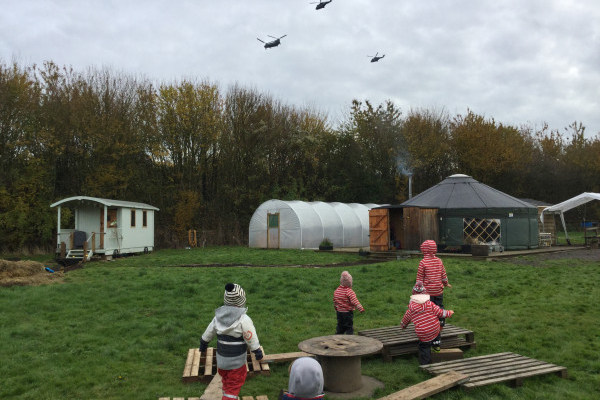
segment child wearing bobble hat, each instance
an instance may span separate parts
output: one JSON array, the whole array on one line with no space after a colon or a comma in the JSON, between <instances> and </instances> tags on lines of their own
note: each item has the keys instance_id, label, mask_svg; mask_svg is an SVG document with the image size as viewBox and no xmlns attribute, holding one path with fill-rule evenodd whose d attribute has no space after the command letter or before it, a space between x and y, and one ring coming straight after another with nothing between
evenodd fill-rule
<instances>
[{"instance_id":1,"label":"child wearing bobble hat","mask_svg":"<svg viewBox=\"0 0 600 400\"><path fill-rule=\"evenodd\" d=\"M218 372L222 379L223 400L237 399L242 386L245 382L247 373L246 364L247 347L255 354L257 360L261 360L263 356L255 328L251 319L247 314L245 291L237 284L229 283L225 286L224 305L215 310L215 316L203 334L201 340L199 350L204 352L215 335L217 336L217 360Z\"/></svg>"},{"instance_id":2,"label":"child wearing bobble hat","mask_svg":"<svg viewBox=\"0 0 600 400\"><path fill-rule=\"evenodd\" d=\"M343 271L340 278L340 284L334 292L333 298L334 306L337 316L337 323L336 334L353 334L353 310L358 309L361 313L364 312L364 308L358 300L356 295L352 288L353 283L352 278L348 271Z\"/></svg>"},{"instance_id":3,"label":"child wearing bobble hat","mask_svg":"<svg viewBox=\"0 0 600 400\"><path fill-rule=\"evenodd\" d=\"M402 319L401 324L402 329L405 329L411 321L415 327L415 332L418 338L419 361L420 365L431 364L431 349L434 341L440 333L441 329L438 318L449 318L454 314L454 310L446 310L439 307L431 301L426 289L420 285L415 285L413 289L407 309Z\"/></svg>"}]
</instances>

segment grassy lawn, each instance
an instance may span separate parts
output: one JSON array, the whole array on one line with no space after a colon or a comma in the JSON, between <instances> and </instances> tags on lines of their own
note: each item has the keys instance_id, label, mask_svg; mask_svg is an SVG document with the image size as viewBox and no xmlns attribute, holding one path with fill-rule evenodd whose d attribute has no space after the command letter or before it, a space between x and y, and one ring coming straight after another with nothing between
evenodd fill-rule
<instances>
[{"instance_id":1,"label":"grassy lawn","mask_svg":"<svg viewBox=\"0 0 600 400\"><path fill-rule=\"evenodd\" d=\"M0 399L149 399L200 396L207 385L201 383L183 384L181 378L188 349L198 346L201 334L213 316L214 309L222 305L224 283L237 282L246 290L249 310L266 353L298 351L297 344L304 339L334 333L336 321L331 298L344 268L353 275L355 292L367 311L355 316L355 331L398 324L408 302L419 258L364 265L343 266L361 260L355 253L346 255L290 250L256 250L238 247L160 251L147 255L86 264L85 268L67 273L64 284L29 287L0 288L0 375ZM450 323L474 331L477 347L464 353L468 357L508 351L567 367L569 377L544 376L525 379L522 387L512 388L501 383L467 392L457 388L437 395L436 399L483 399L496 398L527 399L585 399L600 397L600 311L594 303L599 296L600 264L571 259L549 261L541 268L522 263L473 261L469 259L443 258L453 287L445 292L445 304L456 312ZM383 363L379 357L363 359L363 373L385 382L385 388L374 394L378 398L431 377L419 369L416 355L396 358L392 363ZM271 376L248 379L240 395L267 395L275 400L280 389L287 387L288 365L274 363ZM201 267L178 267L189 264L250 264L255 266ZM342 263L330 268L297 268L299 264L320 265Z\"/></svg>"}]
</instances>

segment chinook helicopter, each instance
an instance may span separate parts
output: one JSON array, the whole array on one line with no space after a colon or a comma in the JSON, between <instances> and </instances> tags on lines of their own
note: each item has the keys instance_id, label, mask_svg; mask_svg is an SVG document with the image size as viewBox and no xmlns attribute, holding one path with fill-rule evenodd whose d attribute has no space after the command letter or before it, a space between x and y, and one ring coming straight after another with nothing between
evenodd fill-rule
<instances>
[{"instance_id":1,"label":"chinook helicopter","mask_svg":"<svg viewBox=\"0 0 600 400\"><path fill-rule=\"evenodd\" d=\"M267 35L269 36L275 39L275 40L270 41L266 42L258 38L256 39L258 40L263 43L264 43L264 48L266 49L270 48L275 47L281 44L280 39L281 39L286 36L287 36L287 34L278 38L271 35Z\"/></svg>"},{"instance_id":2,"label":"chinook helicopter","mask_svg":"<svg viewBox=\"0 0 600 400\"><path fill-rule=\"evenodd\" d=\"M375 56L366 56L368 57L372 57L371 60L372 64L373 62L377 62L381 59L385 57L385 54L381 55L383 56L378 56L378 51Z\"/></svg>"},{"instance_id":3,"label":"chinook helicopter","mask_svg":"<svg viewBox=\"0 0 600 400\"><path fill-rule=\"evenodd\" d=\"M333 1L334 0L331 0L327 1L319 1L318 3L316 2L312 2L309 4L317 4L316 9L317 10L319 10L325 8L325 6Z\"/></svg>"}]
</instances>

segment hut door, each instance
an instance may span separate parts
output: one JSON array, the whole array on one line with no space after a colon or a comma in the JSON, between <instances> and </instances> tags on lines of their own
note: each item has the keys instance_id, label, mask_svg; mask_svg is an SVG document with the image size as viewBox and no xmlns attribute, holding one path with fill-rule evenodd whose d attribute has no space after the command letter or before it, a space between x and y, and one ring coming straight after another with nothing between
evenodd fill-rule
<instances>
[{"instance_id":1,"label":"hut door","mask_svg":"<svg viewBox=\"0 0 600 400\"><path fill-rule=\"evenodd\" d=\"M279 221L280 214L278 213L272 214L268 213L267 216L268 223L267 232L267 248L272 248L279 249L280 228L279 224L280 220Z\"/></svg>"},{"instance_id":2,"label":"hut door","mask_svg":"<svg viewBox=\"0 0 600 400\"><path fill-rule=\"evenodd\" d=\"M390 238L389 227L389 209L371 209L369 212L369 229L370 237L369 239L371 251L385 251L389 250L389 242Z\"/></svg>"},{"instance_id":3,"label":"hut door","mask_svg":"<svg viewBox=\"0 0 600 400\"><path fill-rule=\"evenodd\" d=\"M99 247L100 249L104 249L104 231L105 233L104 226L104 208L101 208L100 217L100 230L99 237L100 235L99 242Z\"/></svg>"}]
</instances>

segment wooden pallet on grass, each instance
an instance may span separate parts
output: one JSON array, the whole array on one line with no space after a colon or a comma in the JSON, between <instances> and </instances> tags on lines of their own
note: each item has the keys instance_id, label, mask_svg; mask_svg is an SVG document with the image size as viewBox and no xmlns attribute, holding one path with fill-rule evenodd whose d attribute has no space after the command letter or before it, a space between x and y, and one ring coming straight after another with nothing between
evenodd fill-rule
<instances>
[{"instance_id":1,"label":"wooden pallet on grass","mask_svg":"<svg viewBox=\"0 0 600 400\"><path fill-rule=\"evenodd\" d=\"M452 370L450 371L415 385L409 387L381 398L378 400L416 400L426 398L468 381L469 377L466 375Z\"/></svg>"},{"instance_id":2,"label":"wooden pallet on grass","mask_svg":"<svg viewBox=\"0 0 600 400\"><path fill-rule=\"evenodd\" d=\"M394 356L418 353L418 338L415 332L413 323L403 330L400 325L387 327L363 330L358 332L359 335L375 338L383 343L382 354L384 361L391 361ZM441 346L443 349L458 348L464 350L476 347L474 336L474 332L447 323L441 333L442 342Z\"/></svg>"},{"instance_id":3,"label":"wooden pallet on grass","mask_svg":"<svg viewBox=\"0 0 600 400\"><path fill-rule=\"evenodd\" d=\"M253 396L243 396L242 395L241 400L268 400L268 396L264 395L260 395L262 396L251 397ZM173 398L167 397L161 397L157 399L160 400L187 400L183 397L171 397ZM186 399L189 400L201 400L201 398L199 397L190 397Z\"/></svg>"},{"instance_id":4,"label":"wooden pallet on grass","mask_svg":"<svg viewBox=\"0 0 600 400\"><path fill-rule=\"evenodd\" d=\"M182 381L187 383L201 381L206 382L210 382L217 373L216 352L216 348L210 347L206 351L201 353L198 348L189 349L182 377ZM248 350L247 355L247 360L246 364L248 373L247 379L259 374L264 375L270 375L270 368L267 362L258 361L253 353Z\"/></svg>"},{"instance_id":5,"label":"wooden pallet on grass","mask_svg":"<svg viewBox=\"0 0 600 400\"><path fill-rule=\"evenodd\" d=\"M471 379L460 386L468 389L503 382L507 382L515 386L521 386L524 378L540 375L552 374L556 374L562 378L567 378L567 368L509 352L493 354L468 358L460 360L451 361L420 366L424 369L433 374L437 375L445 373L452 370L468 375Z\"/></svg>"}]
</instances>

